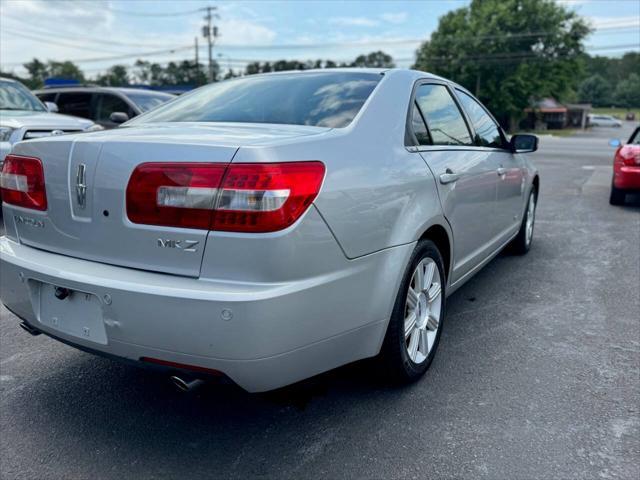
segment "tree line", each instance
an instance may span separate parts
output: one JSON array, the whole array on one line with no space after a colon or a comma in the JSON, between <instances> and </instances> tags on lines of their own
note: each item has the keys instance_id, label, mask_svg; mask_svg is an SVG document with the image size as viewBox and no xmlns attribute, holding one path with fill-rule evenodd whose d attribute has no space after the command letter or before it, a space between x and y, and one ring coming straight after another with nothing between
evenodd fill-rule
<instances>
[{"instance_id":1,"label":"tree line","mask_svg":"<svg viewBox=\"0 0 640 480\"><path fill-rule=\"evenodd\" d=\"M104 72L92 78L87 77L77 65L70 61L60 62L53 61L43 62L36 58L24 64L29 76L22 78L11 74L3 73L1 75L17 79L32 89L42 88L46 79L53 77L75 80L81 83L91 83L106 86L123 86L135 84L154 86L199 86L208 83L207 68L203 64L190 60L169 63L165 65L138 59L132 67L124 65L113 65ZM280 71L346 67L358 67L391 68L395 66L391 56L381 51L377 51L357 56L352 62L337 62L330 60L311 60L304 62L296 60L281 60L249 63L244 70L228 70L222 76L220 66L215 60L213 68L214 82L238 76Z\"/></svg>"},{"instance_id":2,"label":"tree line","mask_svg":"<svg viewBox=\"0 0 640 480\"><path fill-rule=\"evenodd\" d=\"M590 103L596 106L640 107L640 53L630 52L619 58L588 55L583 43L592 30L588 23L573 10L553 0L472 0L469 5L451 11L441 17L437 28L417 50L414 68L444 76L464 86L486 104L503 126L511 130L523 116L523 112L541 98L552 97L563 103ZM21 80L31 88L40 88L47 77L60 77L111 86L138 84L157 86L189 85L198 86L207 83L205 66L188 60L164 65L139 59L132 67L117 65L89 80L77 65L70 62L44 62L34 59L24 65L29 76ZM358 56L351 62L337 62L330 60L283 60L248 63L244 70L229 70L222 76L219 64L214 62L214 81L244 75L276 71L345 67L394 67L394 59L385 52L378 51Z\"/></svg>"}]
</instances>

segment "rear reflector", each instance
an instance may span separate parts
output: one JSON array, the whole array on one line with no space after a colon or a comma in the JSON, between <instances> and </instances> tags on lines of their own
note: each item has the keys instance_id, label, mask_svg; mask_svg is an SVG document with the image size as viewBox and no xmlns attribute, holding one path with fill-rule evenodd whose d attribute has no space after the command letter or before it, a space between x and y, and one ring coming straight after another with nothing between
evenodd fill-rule
<instances>
[{"instance_id":1,"label":"rear reflector","mask_svg":"<svg viewBox=\"0 0 640 480\"><path fill-rule=\"evenodd\" d=\"M291 225L306 211L318 194L325 174L325 166L320 162L292 162L287 163L253 164L231 164L149 163L138 166L132 175L127 188L127 213L130 220L135 223L239 232L271 232L281 230Z\"/></svg>"},{"instance_id":2,"label":"rear reflector","mask_svg":"<svg viewBox=\"0 0 640 480\"><path fill-rule=\"evenodd\" d=\"M168 361L151 357L141 357L140 361L154 364L166 367L192 371L206 373L213 376L224 376L224 374L217 370L199 366Z\"/></svg>"},{"instance_id":3,"label":"rear reflector","mask_svg":"<svg viewBox=\"0 0 640 480\"><path fill-rule=\"evenodd\" d=\"M47 210L47 202L44 175L42 163L40 159L33 157L26 157L14 155L7 155L4 161L2 172L0 174L0 193L3 202L25 208L43 211Z\"/></svg>"}]
</instances>

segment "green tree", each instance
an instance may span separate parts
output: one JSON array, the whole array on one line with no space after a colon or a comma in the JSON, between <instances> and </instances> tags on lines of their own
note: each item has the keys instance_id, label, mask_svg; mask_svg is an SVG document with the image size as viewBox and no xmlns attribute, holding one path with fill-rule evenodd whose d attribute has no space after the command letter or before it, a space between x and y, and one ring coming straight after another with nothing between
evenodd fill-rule
<instances>
[{"instance_id":1,"label":"green tree","mask_svg":"<svg viewBox=\"0 0 640 480\"><path fill-rule=\"evenodd\" d=\"M523 111L535 99L550 96L560 99L573 93L580 79L581 57L584 50L583 41L590 31L589 27L575 12L552 0L472 0L470 5L452 11L440 18L438 27L429 40L424 42L418 50L415 68L439 74L458 82L476 94L492 111L504 126L510 127L523 115Z\"/></svg>"},{"instance_id":2,"label":"green tree","mask_svg":"<svg viewBox=\"0 0 640 480\"><path fill-rule=\"evenodd\" d=\"M628 108L633 107L640 107L640 76L635 73L631 73L627 79L620 81L616 89L614 96L616 103L620 106Z\"/></svg>"},{"instance_id":3,"label":"green tree","mask_svg":"<svg viewBox=\"0 0 640 480\"><path fill-rule=\"evenodd\" d=\"M63 78L69 80L75 80L82 83L86 80L83 73L77 65L70 61L56 62L58 61L49 61L47 65L48 72L50 77Z\"/></svg>"},{"instance_id":4,"label":"green tree","mask_svg":"<svg viewBox=\"0 0 640 480\"><path fill-rule=\"evenodd\" d=\"M44 81L49 75L47 65L36 58L31 61L23 64L29 75L26 84L29 88L35 89L36 88L40 88L44 85Z\"/></svg>"},{"instance_id":5,"label":"green tree","mask_svg":"<svg viewBox=\"0 0 640 480\"><path fill-rule=\"evenodd\" d=\"M128 71L126 66L122 65L114 65L108 69L106 73L97 77L96 82L101 85L110 86L125 86L129 84L129 76Z\"/></svg>"},{"instance_id":6,"label":"green tree","mask_svg":"<svg viewBox=\"0 0 640 480\"><path fill-rule=\"evenodd\" d=\"M366 55L362 55L358 56L350 66L355 67L383 68L393 68L395 65L391 56L382 51L375 51L377 52L372 52Z\"/></svg>"},{"instance_id":7,"label":"green tree","mask_svg":"<svg viewBox=\"0 0 640 480\"><path fill-rule=\"evenodd\" d=\"M578 91L578 98L580 102L590 103L597 107L606 106L611 106L612 85L599 74L595 74L584 80L580 85Z\"/></svg>"}]
</instances>

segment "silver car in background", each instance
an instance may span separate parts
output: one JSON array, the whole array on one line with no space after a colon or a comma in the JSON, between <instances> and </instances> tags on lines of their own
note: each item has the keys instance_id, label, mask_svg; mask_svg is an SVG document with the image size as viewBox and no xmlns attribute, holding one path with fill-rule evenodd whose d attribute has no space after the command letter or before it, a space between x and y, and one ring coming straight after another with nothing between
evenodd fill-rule
<instances>
[{"instance_id":1,"label":"silver car in background","mask_svg":"<svg viewBox=\"0 0 640 480\"><path fill-rule=\"evenodd\" d=\"M0 77L0 168L6 155L10 152L13 145L19 141L47 136L54 134L75 133L103 129L89 120L56 113L57 109L55 105L50 103L44 104L23 85L19 82L11 79Z\"/></svg>"},{"instance_id":2,"label":"silver car in background","mask_svg":"<svg viewBox=\"0 0 640 480\"><path fill-rule=\"evenodd\" d=\"M34 334L43 333L84 350L151 365L194 378L224 375L251 392L277 388L359 359L378 356L381 365L395 380L414 381L426 371L436 351L445 320L445 299L506 246L524 254L531 246L539 184L538 173L523 153L537 150L537 138L519 134L508 140L491 115L468 91L445 79L419 71L340 69L250 76L206 86L139 117L116 130L42 139L17 144L0 177L7 235L0 239L0 295L3 303L23 321L22 327Z\"/></svg>"}]
</instances>

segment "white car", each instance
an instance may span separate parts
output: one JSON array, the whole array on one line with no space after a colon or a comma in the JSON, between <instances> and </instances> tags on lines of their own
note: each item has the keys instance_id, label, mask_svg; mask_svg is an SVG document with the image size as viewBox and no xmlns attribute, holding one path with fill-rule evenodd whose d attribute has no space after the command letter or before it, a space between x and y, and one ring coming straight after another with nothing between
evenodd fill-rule
<instances>
[{"instance_id":1,"label":"white car","mask_svg":"<svg viewBox=\"0 0 640 480\"><path fill-rule=\"evenodd\" d=\"M67 133L76 133L86 131L101 130L102 127L89 120L55 113L57 107L52 103L44 104L23 85L17 81L0 77L0 169L7 154L11 151L13 144L19 141Z\"/></svg>"},{"instance_id":2,"label":"white car","mask_svg":"<svg viewBox=\"0 0 640 480\"><path fill-rule=\"evenodd\" d=\"M588 117L588 122L590 126L607 127L622 127L622 122L618 119L612 116L608 115L604 115L590 114Z\"/></svg>"}]
</instances>

